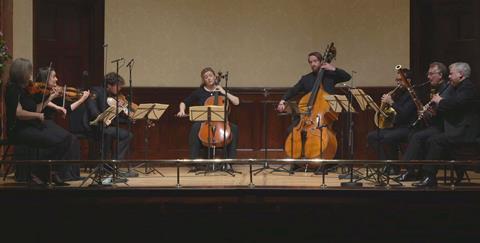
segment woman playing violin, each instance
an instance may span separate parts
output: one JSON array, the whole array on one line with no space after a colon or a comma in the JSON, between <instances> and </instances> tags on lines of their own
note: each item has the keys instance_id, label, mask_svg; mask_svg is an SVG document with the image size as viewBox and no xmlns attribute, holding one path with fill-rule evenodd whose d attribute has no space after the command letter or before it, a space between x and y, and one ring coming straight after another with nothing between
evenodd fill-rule
<instances>
[{"instance_id":1,"label":"woman playing violin","mask_svg":"<svg viewBox=\"0 0 480 243\"><path fill-rule=\"evenodd\" d=\"M179 112L177 113L177 117L186 117L186 108L193 105L203 105L208 98L214 95L215 92L224 97L226 93L224 89L218 84L218 78L213 69L209 67L202 69L200 74L202 81L200 87L190 94L179 106ZM191 159L195 159L199 157L200 150L203 147L198 135L201 126L201 122L194 122L192 125L189 136L189 154ZM233 138L231 142L227 147L227 158L236 158L236 149L238 137L238 126L230 122L231 131ZM227 98L230 103L234 105L239 105L240 102L238 97L228 92Z\"/></svg>"},{"instance_id":2,"label":"woman playing violin","mask_svg":"<svg viewBox=\"0 0 480 243\"><path fill-rule=\"evenodd\" d=\"M68 114L76 109L89 97L90 93L89 91L84 91L79 99L71 104L65 106L64 99L65 92L63 92L63 88L57 85L58 78L56 72L53 68L43 67L38 70L36 82L38 84L46 84L46 89L59 94L56 98L49 102L48 101L47 107L43 110L44 116L46 121L54 123L54 114L57 112L61 113L64 118ZM69 156L71 160L81 160L80 151L80 144L76 136L59 126L55 126L55 129L53 135L60 137L72 136L72 148ZM80 169L78 165L61 165L59 168L59 176L66 181L83 179L80 176Z\"/></svg>"},{"instance_id":3,"label":"woman playing violin","mask_svg":"<svg viewBox=\"0 0 480 243\"><path fill-rule=\"evenodd\" d=\"M10 68L10 74L5 97L8 133L8 138L16 144L30 146L34 148L40 148L39 159L66 160L72 159L72 151L75 149L73 136L51 121L45 120L43 110L49 102L58 97L59 95L56 91L52 91L50 94L45 96L42 102L35 98L35 96L27 91L27 87L31 84L33 76L33 68L32 64L29 60L22 58L15 59ZM35 165L31 167L31 174L29 176L32 183L44 185L48 178L48 167ZM59 176L58 167L54 165L54 173L53 182L58 185L67 185Z\"/></svg>"},{"instance_id":4,"label":"woman playing violin","mask_svg":"<svg viewBox=\"0 0 480 243\"><path fill-rule=\"evenodd\" d=\"M58 77L56 71L52 68L50 68L50 73L48 67L44 67L39 69L37 76L36 82L42 84L46 84L47 85L46 89L51 90L55 90L60 96L47 104L47 107L44 112L46 119L53 119L53 114L55 111L60 113L64 116L78 108L90 95L90 91L82 91L80 98L76 101L65 107L63 100L65 95L69 95L63 92L63 87L57 85ZM68 100L68 97L64 98Z\"/></svg>"}]
</instances>

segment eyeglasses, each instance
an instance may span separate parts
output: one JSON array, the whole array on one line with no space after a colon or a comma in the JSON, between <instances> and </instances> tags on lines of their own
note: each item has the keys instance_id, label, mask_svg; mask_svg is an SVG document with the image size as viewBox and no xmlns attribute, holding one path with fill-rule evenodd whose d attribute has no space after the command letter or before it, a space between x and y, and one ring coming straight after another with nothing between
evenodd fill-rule
<instances>
[{"instance_id":1,"label":"eyeglasses","mask_svg":"<svg viewBox=\"0 0 480 243\"><path fill-rule=\"evenodd\" d=\"M440 72L427 72L426 75L428 76L429 75L440 74Z\"/></svg>"}]
</instances>

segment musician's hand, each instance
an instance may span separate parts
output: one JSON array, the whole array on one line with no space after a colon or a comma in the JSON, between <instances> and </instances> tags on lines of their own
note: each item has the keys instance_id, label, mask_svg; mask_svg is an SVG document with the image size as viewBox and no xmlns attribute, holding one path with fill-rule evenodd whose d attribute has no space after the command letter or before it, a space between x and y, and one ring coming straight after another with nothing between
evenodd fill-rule
<instances>
[{"instance_id":1,"label":"musician's hand","mask_svg":"<svg viewBox=\"0 0 480 243\"><path fill-rule=\"evenodd\" d=\"M320 68L325 69L323 70L335 71L336 69L336 67L329 63L323 63Z\"/></svg>"},{"instance_id":2,"label":"musician's hand","mask_svg":"<svg viewBox=\"0 0 480 243\"><path fill-rule=\"evenodd\" d=\"M440 95L436 94L432 97L432 100L431 101L436 104L440 104L438 103L443 99Z\"/></svg>"},{"instance_id":3,"label":"musician's hand","mask_svg":"<svg viewBox=\"0 0 480 243\"><path fill-rule=\"evenodd\" d=\"M180 110L176 115L176 116L181 118L182 117L187 117L186 112L185 114L185 110Z\"/></svg>"},{"instance_id":4,"label":"musician's hand","mask_svg":"<svg viewBox=\"0 0 480 243\"><path fill-rule=\"evenodd\" d=\"M392 95L386 94L384 94L381 99L381 101L384 103L388 103L386 104L392 105L394 102L391 96Z\"/></svg>"},{"instance_id":5,"label":"musician's hand","mask_svg":"<svg viewBox=\"0 0 480 243\"><path fill-rule=\"evenodd\" d=\"M286 106L286 102L285 100L281 100L277 106L277 111L280 112L285 112Z\"/></svg>"},{"instance_id":6,"label":"musician's hand","mask_svg":"<svg viewBox=\"0 0 480 243\"><path fill-rule=\"evenodd\" d=\"M52 92L51 92L49 97L48 100L51 101L56 98L61 96L60 93L61 92L57 89L52 89Z\"/></svg>"},{"instance_id":7,"label":"musician's hand","mask_svg":"<svg viewBox=\"0 0 480 243\"><path fill-rule=\"evenodd\" d=\"M37 119L38 119L42 122L45 120L44 113L37 113L38 115Z\"/></svg>"},{"instance_id":8,"label":"musician's hand","mask_svg":"<svg viewBox=\"0 0 480 243\"><path fill-rule=\"evenodd\" d=\"M60 107L60 106L56 108L56 111L62 114L62 117L65 118L67 113L67 111L64 107Z\"/></svg>"},{"instance_id":9,"label":"musician's hand","mask_svg":"<svg viewBox=\"0 0 480 243\"><path fill-rule=\"evenodd\" d=\"M87 91L83 91L82 97L80 99L82 102L86 100L89 96L90 95L90 91L89 90Z\"/></svg>"},{"instance_id":10,"label":"musician's hand","mask_svg":"<svg viewBox=\"0 0 480 243\"><path fill-rule=\"evenodd\" d=\"M227 94L226 93L226 92L223 87L222 87L218 85L218 87L217 85L214 91L218 91L219 92L223 95Z\"/></svg>"}]
</instances>

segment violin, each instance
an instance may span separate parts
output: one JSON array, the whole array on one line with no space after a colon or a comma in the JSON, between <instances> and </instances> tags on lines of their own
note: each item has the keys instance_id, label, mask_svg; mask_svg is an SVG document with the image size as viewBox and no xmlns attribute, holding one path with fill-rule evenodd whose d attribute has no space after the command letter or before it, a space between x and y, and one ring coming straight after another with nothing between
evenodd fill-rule
<instances>
[{"instance_id":1,"label":"violin","mask_svg":"<svg viewBox=\"0 0 480 243\"><path fill-rule=\"evenodd\" d=\"M65 100L69 101L70 102L75 102L79 100L83 95L84 90L72 87L65 86L63 87L65 88L61 89L60 94L65 96ZM96 94L94 93L90 93L89 98L96 98Z\"/></svg>"},{"instance_id":2,"label":"violin","mask_svg":"<svg viewBox=\"0 0 480 243\"><path fill-rule=\"evenodd\" d=\"M33 81L29 82L25 89L26 89L27 92L32 95L40 94L45 95L50 95L53 90L46 85L45 83L41 82L31 82Z\"/></svg>"},{"instance_id":3,"label":"violin","mask_svg":"<svg viewBox=\"0 0 480 243\"><path fill-rule=\"evenodd\" d=\"M203 145L207 147L222 147L231 143L233 137L232 137L230 125L227 118L228 113L225 113L225 121L206 121L202 122L198 135L199 138ZM224 106L226 101L228 106L228 101L225 96L219 95L220 91L213 91L214 95L206 99L204 103L205 106L215 105L216 106Z\"/></svg>"},{"instance_id":4,"label":"violin","mask_svg":"<svg viewBox=\"0 0 480 243\"><path fill-rule=\"evenodd\" d=\"M292 130L285 141L285 153L292 158L314 158L319 157L322 159L331 159L335 156L337 148L337 139L332 127L334 121L338 119L338 113L333 112L330 107L324 96L329 94L323 88L322 83L325 70L321 68L318 72L314 86L311 92L303 96L299 101L300 117L300 121ZM327 48L323 56L323 63L330 63L336 54L336 50L332 42Z\"/></svg>"}]
</instances>

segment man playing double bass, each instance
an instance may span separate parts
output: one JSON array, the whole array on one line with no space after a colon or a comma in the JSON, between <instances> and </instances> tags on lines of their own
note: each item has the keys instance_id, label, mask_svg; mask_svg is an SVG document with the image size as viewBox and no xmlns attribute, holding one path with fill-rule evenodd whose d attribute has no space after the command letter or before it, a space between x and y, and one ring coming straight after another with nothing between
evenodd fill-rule
<instances>
[{"instance_id":1,"label":"man playing double bass","mask_svg":"<svg viewBox=\"0 0 480 243\"><path fill-rule=\"evenodd\" d=\"M334 88L337 83L345 82L351 79L351 75L350 75L345 71L341 69L336 67L329 63L322 63L323 58L321 53L317 52L313 52L308 54L308 62L312 71L307 74L302 76L301 78L293 87L289 89L280 101L276 109L280 112L284 112L286 107L286 101L294 97L300 93L306 93L311 92L314 86L318 73L320 69L324 69L325 71L324 77L322 81L322 87L327 93L332 94L335 92Z\"/></svg>"}]
</instances>

